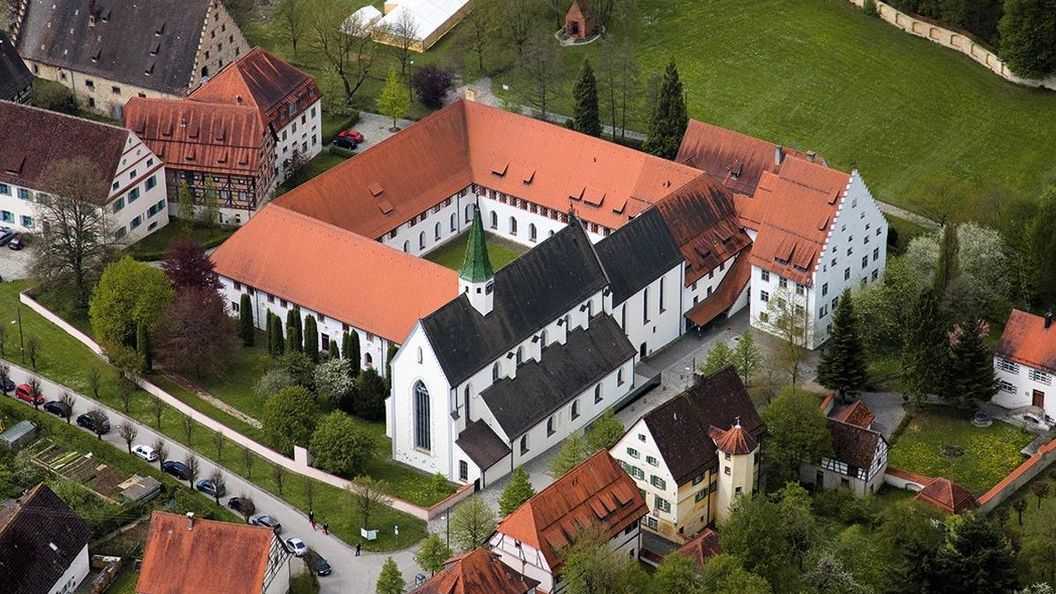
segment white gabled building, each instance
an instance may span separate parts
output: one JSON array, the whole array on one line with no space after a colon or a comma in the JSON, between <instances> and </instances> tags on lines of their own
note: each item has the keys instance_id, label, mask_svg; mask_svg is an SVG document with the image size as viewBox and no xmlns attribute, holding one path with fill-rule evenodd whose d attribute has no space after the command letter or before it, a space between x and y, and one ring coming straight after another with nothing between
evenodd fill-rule
<instances>
[{"instance_id":1,"label":"white gabled building","mask_svg":"<svg viewBox=\"0 0 1056 594\"><path fill-rule=\"evenodd\" d=\"M1013 309L994 354L995 373L1000 385L998 393L991 399L995 404L1011 409L1031 406L1044 416L1044 421L1050 426L1056 423L1056 389L1054 379L1056 375L1056 325L1051 312L1039 316Z\"/></svg>"},{"instance_id":2,"label":"white gabled building","mask_svg":"<svg viewBox=\"0 0 1056 594\"><path fill-rule=\"evenodd\" d=\"M95 169L102 192L91 200L105 214L115 239L123 243L132 243L168 224L169 219L165 202L166 185L164 164L136 135L128 129L0 100L0 136L4 139L5 147L0 155L0 226L23 232L40 232L40 200L47 200L49 193L45 172L51 164L77 159L84 160Z\"/></svg>"}]
</instances>

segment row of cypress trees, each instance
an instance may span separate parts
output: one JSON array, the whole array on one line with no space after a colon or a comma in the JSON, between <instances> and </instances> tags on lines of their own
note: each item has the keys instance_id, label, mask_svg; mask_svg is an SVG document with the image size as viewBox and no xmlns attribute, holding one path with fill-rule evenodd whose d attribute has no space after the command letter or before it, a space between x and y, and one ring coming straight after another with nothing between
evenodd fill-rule
<instances>
[{"instance_id":1,"label":"row of cypress trees","mask_svg":"<svg viewBox=\"0 0 1056 594\"><path fill-rule=\"evenodd\" d=\"M302 318L299 307L294 307L287 314L285 325L279 316L269 311L266 324L267 352L274 357L282 356L286 352L302 352L313 362L318 362L320 358L318 328L315 316L307 315ZM353 368L353 373L358 375L360 368L360 346L358 332L343 332L340 350L336 341L330 341L327 354L332 358L342 357L349 360ZM251 300L249 294L242 294L239 315L239 335L244 346L253 346L255 327Z\"/></svg>"}]
</instances>

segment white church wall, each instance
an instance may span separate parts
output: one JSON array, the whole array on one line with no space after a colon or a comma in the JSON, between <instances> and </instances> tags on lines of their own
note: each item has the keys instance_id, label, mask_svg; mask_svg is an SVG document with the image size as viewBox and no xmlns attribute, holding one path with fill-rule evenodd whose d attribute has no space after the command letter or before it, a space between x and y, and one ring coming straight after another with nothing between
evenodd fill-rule
<instances>
[{"instance_id":1,"label":"white church wall","mask_svg":"<svg viewBox=\"0 0 1056 594\"><path fill-rule=\"evenodd\" d=\"M638 357L648 356L667 345L679 337L683 328L683 314L681 304L682 264L665 273L621 304L612 308L614 317L638 352Z\"/></svg>"},{"instance_id":2,"label":"white church wall","mask_svg":"<svg viewBox=\"0 0 1056 594\"><path fill-rule=\"evenodd\" d=\"M455 439L450 412L452 391L420 323L418 322L394 358L392 388L388 402L387 431L392 440L393 458L429 473L440 473L453 480L457 471L453 466L452 446ZM429 392L429 424L430 442L428 450L415 446L415 424L414 387L420 380Z\"/></svg>"}]
</instances>

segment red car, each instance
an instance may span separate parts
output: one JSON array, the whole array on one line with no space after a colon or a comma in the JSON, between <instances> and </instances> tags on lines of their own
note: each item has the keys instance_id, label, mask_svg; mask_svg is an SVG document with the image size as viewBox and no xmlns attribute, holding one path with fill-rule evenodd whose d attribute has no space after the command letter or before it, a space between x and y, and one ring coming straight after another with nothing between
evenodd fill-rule
<instances>
[{"instance_id":1,"label":"red car","mask_svg":"<svg viewBox=\"0 0 1056 594\"><path fill-rule=\"evenodd\" d=\"M363 134L353 129L346 129L339 132L338 137L342 138L346 137L351 139L358 144L364 142L364 138Z\"/></svg>"},{"instance_id":2,"label":"red car","mask_svg":"<svg viewBox=\"0 0 1056 594\"><path fill-rule=\"evenodd\" d=\"M15 393L16 397L31 404L43 404L45 399L42 394L34 392L33 388L28 384L22 384L16 387Z\"/></svg>"}]
</instances>

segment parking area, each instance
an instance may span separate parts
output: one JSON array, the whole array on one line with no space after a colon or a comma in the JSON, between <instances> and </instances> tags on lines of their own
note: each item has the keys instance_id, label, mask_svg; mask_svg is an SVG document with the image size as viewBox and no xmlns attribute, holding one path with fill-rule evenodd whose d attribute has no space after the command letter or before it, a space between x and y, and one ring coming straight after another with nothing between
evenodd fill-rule
<instances>
[{"instance_id":1,"label":"parking area","mask_svg":"<svg viewBox=\"0 0 1056 594\"><path fill-rule=\"evenodd\" d=\"M31 261L30 250L26 249L15 251L4 246L0 248L0 279L5 281L26 278L30 277Z\"/></svg>"}]
</instances>

